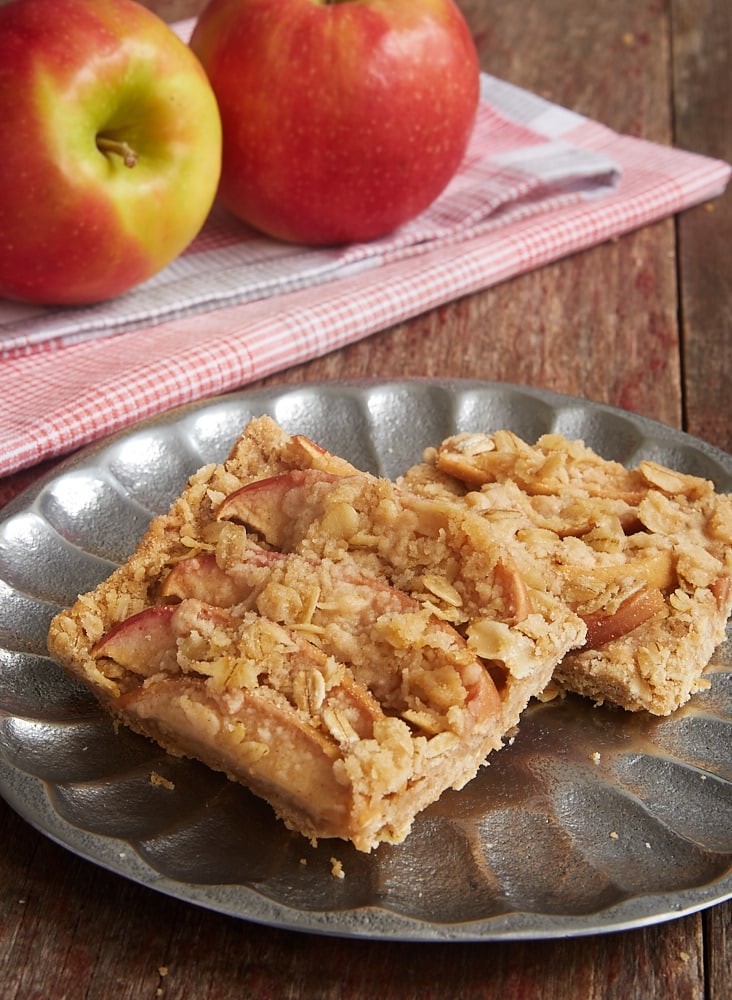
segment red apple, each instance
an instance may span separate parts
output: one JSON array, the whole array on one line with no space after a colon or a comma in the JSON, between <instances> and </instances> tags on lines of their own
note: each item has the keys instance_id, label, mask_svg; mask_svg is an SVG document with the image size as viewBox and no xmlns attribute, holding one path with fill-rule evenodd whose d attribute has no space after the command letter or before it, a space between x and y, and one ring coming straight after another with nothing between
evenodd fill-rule
<instances>
[{"instance_id":1,"label":"red apple","mask_svg":"<svg viewBox=\"0 0 732 1000\"><path fill-rule=\"evenodd\" d=\"M221 197L235 215L266 233L285 240L320 245L369 240L384 235L420 213L440 194L460 165L473 126L479 95L479 66L475 46L465 20L452 0L213 0L200 17L190 43L206 69L220 104L224 137Z\"/></svg>"},{"instance_id":2,"label":"red apple","mask_svg":"<svg viewBox=\"0 0 732 1000\"><path fill-rule=\"evenodd\" d=\"M16 0L0 7L0 119L4 134L0 168L0 296L45 304L85 304L116 296L152 276L180 253L201 228L214 199L220 171L221 129L216 101L205 73L191 51L159 17L132 0Z\"/></svg>"}]
</instances>

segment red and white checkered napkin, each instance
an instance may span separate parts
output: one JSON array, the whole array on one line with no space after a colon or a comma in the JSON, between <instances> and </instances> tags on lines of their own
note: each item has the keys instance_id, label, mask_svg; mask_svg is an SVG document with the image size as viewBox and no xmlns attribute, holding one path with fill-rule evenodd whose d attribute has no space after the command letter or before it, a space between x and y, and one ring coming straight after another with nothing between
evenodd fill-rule
<instances>
[{"instance_id":1,"label":"red and white checkered napkin","mask_svg":"<svg viewBox=\"0 0 732 1000\"><path fill-rule=\"evenodd\" d=\"M170 407L229 390L354 341L456 297L480 289L721 194L731 176L726 163L624 136L490 76L484 76L482 98L474 134L461 169L441 197L422 215L382 240L335 249L313 249L282 244L254 234L218 208L187 252L148 283L113 301L81 309L46 310L0 301L0 476L66 452Z\"/></svg>"}]
</instances>

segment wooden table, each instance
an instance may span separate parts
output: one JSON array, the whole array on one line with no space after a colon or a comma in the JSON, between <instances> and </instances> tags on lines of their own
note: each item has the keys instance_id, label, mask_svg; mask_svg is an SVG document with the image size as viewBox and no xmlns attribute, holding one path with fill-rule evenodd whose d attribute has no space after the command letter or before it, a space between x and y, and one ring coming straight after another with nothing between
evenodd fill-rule
<instances>
[{"instance_id":1,"label":"wooden table","mask_svg":"<svg viewBox=\"0 0 732 1000\"><path fill-rule=\"evenodd\" d=\"M217 915L135 885L77 858L37 833L0 801L0 994L1 1000L182 998L186 1000L356 998L588 1000L601 997L653 1000L726 1000L732 981L732 902L651 928L594 937L533 943L403 944L334 939L272 929ZM732 194L724 198L479 294L467 297L268 380L272 384L366 376L469 376L548 388L618 405L674 425L732 452L732 418L729 393L732 373ZM461 0L487 70L630 134L732 160L732 104L729 57L732 46L732 19L728 0L622 0L590 4L583 0ZM150 4L170 19L197 9L185 0L151 0ZM0 498L5 501L39 474L31 470L0 483Z\"/></svg>"}]
</instances>

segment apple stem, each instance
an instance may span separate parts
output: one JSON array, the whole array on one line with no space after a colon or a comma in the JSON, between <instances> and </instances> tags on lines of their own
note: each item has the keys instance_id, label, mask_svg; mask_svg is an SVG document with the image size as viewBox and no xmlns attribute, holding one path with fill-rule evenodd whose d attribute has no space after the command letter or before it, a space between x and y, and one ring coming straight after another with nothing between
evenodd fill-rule
<instances>
[{"instance_id":1,"label":"apple stem","mask_svg":"<svg viewBox=\"0 0 732 1000\"><path fill-rule=\"evenodd\" d=\"M118 140L103 136L98 136L96 140L97 147L104 155L115 154L121 157L126 167L131 168L135 166L138 160L138 154L125 140Z\"/></svg>"}]
</instances>

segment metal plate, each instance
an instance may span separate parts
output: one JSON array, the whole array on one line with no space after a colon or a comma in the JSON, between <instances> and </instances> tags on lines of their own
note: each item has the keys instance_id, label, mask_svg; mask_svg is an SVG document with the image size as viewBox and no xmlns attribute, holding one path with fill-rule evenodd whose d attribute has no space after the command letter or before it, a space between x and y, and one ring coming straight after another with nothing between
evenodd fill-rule
<instances>
[{"instance_id":1,"label":"metal plate","mask_svg":"<svg viewBox=\"0 0 732 1000\"><path fill-rule=\"evenodd\" d=\"M168 413L83 452L8 506L0 523L0 792L20 814L50 837L87 859L165 893L235 916L280 927L347 936L405 940L491 940L573 936L645 925L703 908L732 896L732 640L719 649L709 670L711 688L673 716L664 720L593 707L579 698L529 707L515 739L462 792L449 792L418 818L407 842L365 855L338 841L313 846L278 823L266 804L200 765L166 756L157 746L124 730L118 734L90 696L45 655L45 636L52 614L98 583L131 552L151 516L166 509L189 475L204 463L222 459L249 417L266 413L372 472L394 476L419 459L424 447L457 430L510 428L529 441L548 430L583 439L606 457L632 464L645 457L713 480L719 490L732 491L732 457L672 429L619 410L537 390L480 382L405 381L386 383L333 383L237 393ZM334 878L331 858L340 859L346 877Z\"/></svg>"}]
</instances>

